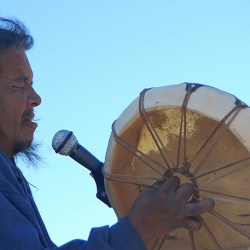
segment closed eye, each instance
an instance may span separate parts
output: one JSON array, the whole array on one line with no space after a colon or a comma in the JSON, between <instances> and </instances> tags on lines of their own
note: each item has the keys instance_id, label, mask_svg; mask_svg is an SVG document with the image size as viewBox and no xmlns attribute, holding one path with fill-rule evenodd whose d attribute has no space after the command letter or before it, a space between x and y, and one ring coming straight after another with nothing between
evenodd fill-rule
<instances>
[{"instance_id":1,"label":"closed eye","mask_svg":"<svg viewBox=\"0 0 250 250\"><path fill-rule=\"evenodd\" d=\"M30 78L23 75L19 75L19 76L13 79L13 83L14 87L21 88L22 88L26 85L24 84L27 84L32 86L33 85L33 81L30 82Z\"/></svg>"}]
</instances>

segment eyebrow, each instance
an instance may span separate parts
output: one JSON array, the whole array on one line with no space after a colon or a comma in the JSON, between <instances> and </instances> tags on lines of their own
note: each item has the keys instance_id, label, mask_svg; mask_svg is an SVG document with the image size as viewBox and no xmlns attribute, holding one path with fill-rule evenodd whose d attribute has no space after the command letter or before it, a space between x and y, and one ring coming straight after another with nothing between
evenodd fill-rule
<instances>
[{"instance_id":1,"label":"eyebrow","mask_svg":"<svg viewBox=\"0 0 250 250\"><path fill-rule=\"evenodd\" d=\"M23 81L25 82L30 78L22 74L20 75L19 75L15 77L14 76L14 80L13 78L14 82L18 82ZM33 85L33 81L31 81L31 85Z\"/></svg>"}]
</instances>

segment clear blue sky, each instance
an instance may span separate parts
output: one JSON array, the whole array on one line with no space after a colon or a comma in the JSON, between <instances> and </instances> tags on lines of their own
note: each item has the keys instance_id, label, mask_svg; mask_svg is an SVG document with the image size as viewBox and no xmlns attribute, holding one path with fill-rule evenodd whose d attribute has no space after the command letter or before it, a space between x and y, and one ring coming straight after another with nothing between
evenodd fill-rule
<instances>
[{"instance_id":1,"label":"clear blue sky","mask_svg":"<svg viewBox=\"0 0 250 250\"><path fill-rule=\"evenodd\" d=\"M34 86L43 99L43 103L37 110L36 115L39 120L36 138L43 143L42 150L46 163L37 170L22 168L28 180L39 189L33 190L37 204L50 234L55 243L59 245L76 238L87 238L91 227L112 224L116 221L115 213L95 198L95 183L89 176L89 172L69 158L55 154L51 146L52 137L60 129L73 130L80 143L102 161L104 160L112 123L140 92L145 88L181 83L186 81L207 84L231 93L249 104L250 66L250 2L246 0L188 0L161 0L157 1L141 0L111 1L95 0L53 0L31 1L26 0L10 1L1 1L0 16L18 18L26 24L35 39L35 47L27 53L34 72Z\"/></svg>"}]
</instances>

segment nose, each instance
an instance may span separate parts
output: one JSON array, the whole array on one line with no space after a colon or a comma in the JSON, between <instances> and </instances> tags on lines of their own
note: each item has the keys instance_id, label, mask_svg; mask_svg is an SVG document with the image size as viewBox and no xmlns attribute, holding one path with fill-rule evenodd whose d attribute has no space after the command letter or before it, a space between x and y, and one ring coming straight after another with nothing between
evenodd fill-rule
<instances>
[{"instance_id":1,"label":"nose","mask_svg":"<svg viewBox=\"0 0 250 250\"><path fill-rule=\"evenodd\" d=\"M41 99L41 98L36 92L32 86L31 89L31 90L28 96L28 104L32 106L33 107L39 106L40 105L42 100Z\"/></svg>"}]
</instances>

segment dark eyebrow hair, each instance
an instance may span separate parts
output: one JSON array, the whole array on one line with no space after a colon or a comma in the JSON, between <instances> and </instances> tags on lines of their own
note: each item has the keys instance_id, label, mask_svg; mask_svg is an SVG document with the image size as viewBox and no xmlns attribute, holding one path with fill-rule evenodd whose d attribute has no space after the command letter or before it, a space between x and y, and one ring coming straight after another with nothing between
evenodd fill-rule
<instances>
[{"instance_id":1,"label":"dark eyebrow hair","mask_svg":"<svg viewBox=\"0 0 250 250\"><path fill-rule=\"evenodd\" d=\"M25 82L30 78L22 74L21 74L19 75L13 78L15 79L12 79L16 82L23 81ZM31 82L31 85L33 85L33 79Z\"/></svg>"}]
</instances>

